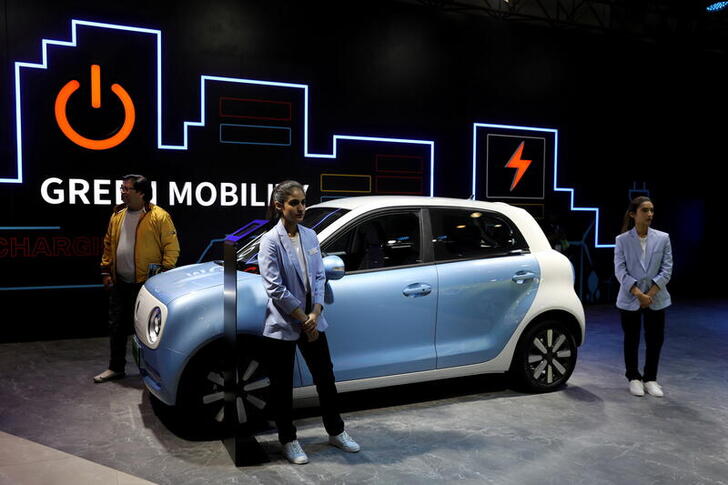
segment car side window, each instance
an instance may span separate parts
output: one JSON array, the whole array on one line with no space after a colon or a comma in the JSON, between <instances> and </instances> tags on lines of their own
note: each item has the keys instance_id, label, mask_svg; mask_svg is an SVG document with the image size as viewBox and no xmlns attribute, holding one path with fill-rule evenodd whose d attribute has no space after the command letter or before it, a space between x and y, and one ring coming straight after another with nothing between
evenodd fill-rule
<instances>
[{"instance_id":1,"label":"car side window","mask_svg":"<svg viewBox=\"0 0 728 485\"><path fill-rule=\"evenodd\" d=\"M520 235L509 220L503 216L488 212L468 209L431 208L430 212L433 236L434 256L436 261L489 257L505 255L516 249L526 249Z\"/></svg>"},{"instance_id":2,"label":"car side window","mask_svg":"<svg viewBox=\"0 0 728 485\"><path fill-rule=\"evenodd\" d=\"M340 256L344 261L347 272L409 265L422 262L420 251L420 229L419 212L404 212L400 213L387 213L367 219L344 232L323 249L326 253Z\"/></svg>"}]
</instances>

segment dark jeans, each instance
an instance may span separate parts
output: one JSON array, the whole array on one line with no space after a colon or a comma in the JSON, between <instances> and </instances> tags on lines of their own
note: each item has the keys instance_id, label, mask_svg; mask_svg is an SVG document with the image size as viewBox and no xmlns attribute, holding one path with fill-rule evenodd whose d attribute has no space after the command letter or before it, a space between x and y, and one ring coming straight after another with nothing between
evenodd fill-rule
<instances>
[{"instance_id":1,"label":"dark jeans","mask_svg":"<svg viewBox=\"0 0 728 485\"><path fill-rule=\"evenodd\" d=\"M268 363L272 385L272 395L273 413L278 431L279 441L284 444L296 439L296 429L293 424L292 411L293 370L296 346L297 344L312 375L318 394L324 427L329 435L337 435L344 431L344 423L340 416L338 409L338 396L335 384L335 379L326 336L324 332L320 332L317 340L309 343L306 334L302 332L301 337L296 341L289 341L274 339L266 339L270 346L270 350Z\"/></svg>"},{"instance_id":2,"label":"dark jeans","mask_svg":"<svg viewBox=\"0 0 728 485\"><path fill-rule=\"evenodd\" d=\"M653 310L646 308L635 311L620 310L622 327L624 334L624 355L627 380L633 380L656 381L660 353L664 338L665 310ZM638 368L638 357L642 322L644 322L646 350L644 374L640 375Z\"/></svg>"},{"instance_id":3,"label":"dark jeans","mask_svg":"<svg viewBox=\"0 0 728 485\"><path fill-rule=\"evenodd\" d=\"M110 357L109 369L116 372L124 372L126 363L126 352L128 336L134 332L134 305L139 291L142 285L141 283L125 283L118 280L111 289L109 299L109 313Z\"/></svg>"}]
</instances>

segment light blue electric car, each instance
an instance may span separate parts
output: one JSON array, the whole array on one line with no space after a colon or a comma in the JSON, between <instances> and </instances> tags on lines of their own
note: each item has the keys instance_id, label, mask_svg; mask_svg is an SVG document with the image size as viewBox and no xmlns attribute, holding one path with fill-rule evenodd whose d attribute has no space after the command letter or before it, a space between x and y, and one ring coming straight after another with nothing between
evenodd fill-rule
<instances>
[{"instance_id":1,"label":"light blue electric car","mask_svg":"<svg viewBox=\"0 0 728 485\"><path fill-rule=\"evenodd\" d=\"M509 372L527 391L542 392L559 388L568 380L575 366L578 346L583 343L585 327L583 308L573 289L573 267L565 257L552 249L536 221L525 210L505 204L442 198L390 196L369 196L333 200L308 208L303 224L317 231L327 271L325 314L330 326L327 332L339 392L343 392L476 374ZM223 336L223 267L219 260L177 268L149 279L142 289L136 302L134 352L144 383L152 395L168 405L189 406L206 419L223 420L223 366L220 348ZM256 263L259 239L271 226L261 221L250 224L238 254L238 331L246 354L240 356L244 403L250 415L265 410L269 382L265 372L262 330L267 297ZM316 396L312 378L298 353L294 378L294 399Z\"/></svg>"}]
</instances>

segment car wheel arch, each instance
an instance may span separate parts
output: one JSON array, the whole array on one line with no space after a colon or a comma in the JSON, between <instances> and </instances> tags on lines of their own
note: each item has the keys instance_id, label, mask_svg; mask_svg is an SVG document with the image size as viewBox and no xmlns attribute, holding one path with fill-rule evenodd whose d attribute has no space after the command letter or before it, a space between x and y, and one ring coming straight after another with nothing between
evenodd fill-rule
<instances>
[{"instance_id":1,"label":"car wheel arch","mask_svg":"<svg viewBox=\"0 0 728 485\"><path fill-rule=\"evenodd\" d=\"M559 309L550 309L535 316L524 326L519 337L519 346L520 344L520 337L528 332L532 327L545 320L550 320L557 321L564 324L573 334L575 340L580 347L583 342L583 335L581 327L576 317L568 311Z\"/></svg>"},{"instance_id":2,"label":"car wheel arch","mask_svg":"<svg viewBox=\"0 0 728 485\"><path fill-rule=\"evenodd\" d=\"M176 397L175 403L178 404L180 401L180 393L182 389L182 383L191 370L202 360L210 358L216 354L223 351L224 341L223 336L216 336L202 343L192 352L190 352L180 372L177 384Z\"/></svg>"}]
</instances>

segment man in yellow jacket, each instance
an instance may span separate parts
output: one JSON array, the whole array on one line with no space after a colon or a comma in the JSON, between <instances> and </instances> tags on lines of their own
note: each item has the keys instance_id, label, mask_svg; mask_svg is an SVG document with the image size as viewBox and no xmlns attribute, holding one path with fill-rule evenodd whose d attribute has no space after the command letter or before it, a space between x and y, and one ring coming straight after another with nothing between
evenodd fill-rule
<instances>
[{"instance_id":1,"label":"man in yellow jacket","mask_svg":"<svg viewBox=\"0 0 728 485\"><path fill-rule=\"evenodd\" d=\"M152 195L151 183L142 175L129 174L123 177L123 183L120 188L123 204L116 207L111 217L104 240L104 251L101 262L101 273L104 286L109 292L109 322L111 358L108 369L94 377L94 382L101 383L125 377L127 338L133 330L133 310L137 295L146 279L160 270L168 270L175 267L180 250L175 228L170 216L165 210L149 202Z\"/></svg>"}]
</instances>

